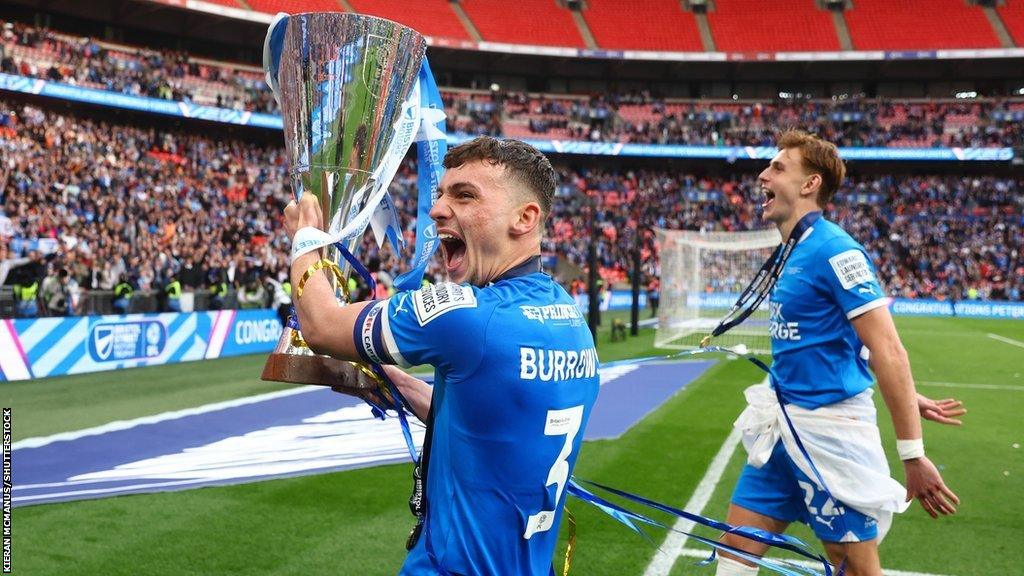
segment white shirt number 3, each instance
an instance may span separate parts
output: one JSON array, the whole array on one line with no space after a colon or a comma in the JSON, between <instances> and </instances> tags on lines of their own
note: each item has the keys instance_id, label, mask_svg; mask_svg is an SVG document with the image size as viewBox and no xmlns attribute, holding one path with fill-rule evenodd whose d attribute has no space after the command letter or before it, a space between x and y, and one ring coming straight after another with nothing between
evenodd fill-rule
<instances>
[{"instance_id":1,"label":"white shirt number 3","mask_svg":"<svg viewBox=\"0 0 1024 576\"><path fill-rule=\"evenodd\" d=\"M544 433L547 436L565 436L563 447L549 470L545 486L556 485L555 500L555 509L560 501L569 476L569 464L568 459L572 451L575 438L581 427L584 410L583 404L571 408L548 411ZM550 530L553 525L556 510L543 510L528 517L526 530L523 535L524 539L530 539L533 534Z\"/></svg>"}]
</instances>

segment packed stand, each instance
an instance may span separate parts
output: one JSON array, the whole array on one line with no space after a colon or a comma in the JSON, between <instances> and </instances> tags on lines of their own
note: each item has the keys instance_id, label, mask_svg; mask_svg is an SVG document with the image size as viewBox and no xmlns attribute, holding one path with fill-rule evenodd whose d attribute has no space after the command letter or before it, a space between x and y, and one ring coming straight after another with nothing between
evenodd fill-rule
<instances>
[{"instance_id":1,"label":"packed stand","mask_svg":"<svg viewBox=\"0 0 1024 576\"><path fill-rule=\"evenodd\" d=\"M643 144L725 146L772 146L779 129L799 126L841 146L860 147L1010 147L1024 145L1024 100L997 99L918 102L855 98L820 100L784 98L771 102L668 101L652 97L648 92L620 95L600 95L589 97L507 95L502 129L509 136Z\"/></svg>"},{"instance_id":2,"label":"packed stand","mask_svg":"<svg viewBox=\"0 0 1024 576\"><path fill-rule=\"evenodd\" d=\"M38 281L30 294L46 314L89 312L81 303L91 291L123 296L126 289L174 299L174 290L209 294L209 307L232 305L226 299L229 292L242 305L267 305L284 299L278 293L287 277L287 244L280 217L290 195L283 150L276 146L124 125L43 111L30 105L0 105L0 284L29 286ZM1024 280L1024 196L1020 179L985 176L910 176L855 177L840 192L830 213L869 249L890 294L910 297L1021 300ZM543 250L558 260L558 274L568 286L587 265L591 215L595 215L599 272L608 287L629 281L633 252L639 248L645 286L660 274L653 228L738 231L762 228L754 175L710 177L645 170L615 172L597 169L560 167L560 182ZM408 161L391 186L405 226L406 252L398 256L388 247L378 250L369 233L359 255L381 281L385 296L393 278L404 270L415 239L415 167ZM429 272L431 278L444 277L436 260Z\"/></svg>"},{"instance_id":3,"label":"packed stand","mask_svg":"<svg viewBox=\"0 0 1024 576\"><path fill-rule=\"evenodd\" d=\"M448 89L443 95L448 114L448 132L459 134L676 145L741 146L772 146L777 129L797 125L842 146L883 147L1008 147L1024 145L1024 99L973 99L942 101L895 101L854 97L812 101L799 94L781 94L779 100L759 102L719 101L671 101L645 91L592 95L536 95L517 92ZM258 70L198 59L180 51L139 49L102 44L88 38L71 36L22 24L4 22L0 71L140 96L188 101L238 110L277 113L278 107Z\"/></svg>"},{"instance_id":4,"label":"packed stand","mask_svg":"<svg viewBox=\"0 0 1024 576\"><path fill-rule=\"evenodd\" d=\"M117 48L102 44L90 38L70 36L44 28L36 28L19 23L4 22L0 50L0 72L132 95L171 100L186 101L242 111L277 113L277 105L261 74L257 71L236 69L225 63L217 64L192 58L185 51Z\"/></svg>"},{"instance_id":5,"label":"packed stand","mask_svg":"<svg viewBox=\"0 0 1024 576\"><path fill-rule=\"evenodd\" d=\"M856 176L845 183L826 213L864 244L876 265L881 280L890 296L951 300L982 299L1024 301L1024 183L1021 178L984 176ZM611 172L593 169L563 172L545 247L583 269L588 259L590 213L596 214L597 255L601 278L610 285L630 282L634 251L640 249L642 285L650 285L660 275L658 252L652 227L704 231L746 231L771 226L759 217L761 199L755 176L702 177L657 171ZM707 274L705 290L734 292L743 288L734 279ZM639 241L634 234L641 229Z\"/></svg>"}]
</instances>

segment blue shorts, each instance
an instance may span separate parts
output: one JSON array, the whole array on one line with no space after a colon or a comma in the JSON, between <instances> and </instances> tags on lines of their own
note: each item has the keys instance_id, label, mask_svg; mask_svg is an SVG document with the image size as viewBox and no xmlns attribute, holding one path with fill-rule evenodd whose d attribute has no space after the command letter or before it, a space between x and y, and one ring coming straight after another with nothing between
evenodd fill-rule
<instances>
[{"instance_id":1,"label":"blue shorts","mask_svg":"<svg viewBox=\"0 0 1024 576\"><path fill-rule=\"evenodd\" d=\"M731 500L738 506L780 521L789 522L800 521L810 526L818 538L825 542L861 542L875 539L878 535L876 520L829 498L790 458L781 440L776 443L769 461L759 469L747 464L743 469Z\"/></svg>"}]
</instances>

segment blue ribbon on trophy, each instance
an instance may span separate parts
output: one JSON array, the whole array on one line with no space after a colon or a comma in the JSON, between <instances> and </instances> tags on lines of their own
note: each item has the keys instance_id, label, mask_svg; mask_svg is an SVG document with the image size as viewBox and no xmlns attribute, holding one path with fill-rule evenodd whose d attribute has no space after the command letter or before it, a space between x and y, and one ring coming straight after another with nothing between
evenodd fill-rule
<instances>
[{"instance_id":1,"label":"blue ribbon on trophy","mask_svg":"<svg viewBox=\"0 0 1024 576\"><path fill-rule=\"evenodd\" d=\"M444 106L440 93L426 57L424 57L418 79L421 102L421 117L420 130L416 137L418 160L418 190L416 242L408 271L398 277L394 282L397 290L410 290L419 288L426 268L439 245L435 224L428 214L437 198L439 185L444 172L443 159L447 152L447 143Z\"/></svg>"}]
</instances>

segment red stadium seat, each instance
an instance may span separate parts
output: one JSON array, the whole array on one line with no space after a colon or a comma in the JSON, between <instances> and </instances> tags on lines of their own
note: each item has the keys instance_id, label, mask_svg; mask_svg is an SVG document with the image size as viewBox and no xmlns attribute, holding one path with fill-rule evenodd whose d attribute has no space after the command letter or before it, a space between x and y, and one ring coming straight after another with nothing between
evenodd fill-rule
<instances>
[{"instance_id":1,"label":"red stadium seat","mask_svg":"<svg viewBox=\"0 0 1024 576\"><path fill-rule=\"evenodd\" d=\"M903 50L981 48L999 48L1000 44L991 26L980 8L967 6L963 0L903 0L896 2L889 0L855 0L854 8L846 12L845 16L855 50Z\"/></svg>"},{"instance_id":2,"label":"red stadium seat","mask_svg":"<svg viewBox=\"0 0 1024 576\"><path fill-rule=\"evenodd\" d=\"M711 27L717 50L727 52L819 51L833 51L841 49L831 14L816 7L814 0L773 0L769 3L762 0L724 0L715 3L715 10L708 13L708 20Z\"/></svg>"},{"instance_id":3,"label":"red stadium seat","mask_svg":"<svg viewBox=\"0 0 1024 576\"><path fill-rule=\"evenodd\" d=\"M246 0L246 2L253 10L273 14L279 12L285 12L291 14L320 11L330 11L339 12L343 10L340 4L337 0Z\"/></svg>"},{"instance_id":4,"label":"red stadium seat","mask_svg":"<svg viewBox=\"0 0 1024 576\"><path fill-rule=\"evenodd\" d=\"M480 33L484 40L496 42L555 46L584 47L583 41L569 11L558 6L554 0L517 0L513 2L494 0L462 0L461 5Z\"/></svg>"},{"instance_id":5,"label":"red stadium seat","mask_svg":"<svg viewBox=\"0 0 1024 576\"><path fill-rule=\"evenodd\" d=\"M451 8L449 0L418 0L414 2L396 2L392 0L349 0L349 4L358 12L390 19L411 27L427 36L440 37L462 40L471 40L470 36Z\"/></svg>"},{"instance_id":6,"label":"red stadium seat","mask_svg":"<svg viewBox=\"0 0 1024 576\"><path fill-rule=\"evenodd\" d=\"M237 0L206 0L212 3L234 8L245 8L245 5Z\"/></svg>"},{"instance_id":7,"label":"red stadium seat","mask_svg":"<svg viewBox=\"0 0 1024 576\"><path fill-rule=\"evenodd\" d=\"M668 51L704 51L693 13L683 11L678 0L647 0L641 3L630 0L591 0L588 4L588 9L582 13L599 47L605 49L626 49Z\"/></svg>"},{"instance_id":8,"label":"red stadium seat","mask_svg":"<svg viewBox=\"0 0 1024 576\"><path fill-rule=\"evenodd\" d=\"M1024 1L1020 0L1015 0L996 9L1010 33L1017 47L1024 46Z\"/></svg>"}]
</instances>

